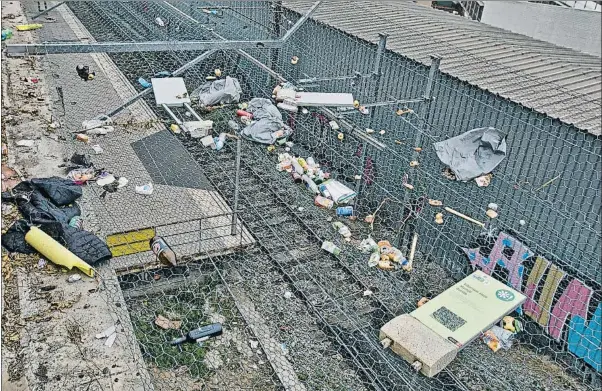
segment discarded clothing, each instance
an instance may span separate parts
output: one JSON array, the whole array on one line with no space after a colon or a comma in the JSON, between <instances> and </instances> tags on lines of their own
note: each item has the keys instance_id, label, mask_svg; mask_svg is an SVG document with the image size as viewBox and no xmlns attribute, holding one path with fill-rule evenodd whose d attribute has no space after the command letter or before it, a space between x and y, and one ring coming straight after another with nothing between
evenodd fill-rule
<instances>
[{"instance_id":1,"label":"discarded clothing","mask_svg":"<svg viewBox=\"0 0 602 391\"><path fill-rule=\"evenodd\" d=\"M238 102L242 91L239 82L236 78L226 77L227 78L205 83L190 94L194 98L198 96L199 103L206 106L212 106L218 104L226 104Z\"/></svg>"},{"instance_id":2,"label":"discarded clothing","mask_svg":"<svg viewBox=\"0 0 602 391\"><path fill-rule=\"evenodd\" d=\"M455 175L457 180L462 181L467 181L491 172L497 167L504 158L506 154L506 144L505 135L501 132L491 127L474 129L447 140L435 143L434 147L440 160L449 167Z\"/></svg>"},{"instance_id":3,"label":"discarded clothing","mask_svg":"<svg viewBox=\"0 0 602 391\"><path fill-rule=\"evenodd\" d=\"M247 111L253 115L253 121L242 130L242 135L251 140L265 144L274 144L277 139L287 137L292 134L292 129L282 121L282 115L276 106L273 105L268 99L260 98L254 98L249 102Z\"/></svg>"},{"instance_id":4,"label":"discarded clothing","mask_svg":"<svg viewBox=\"0 0 602 391\"><path fill-rule=\"evenodd\" d=\"M25 235L29 229L30 225L39 225L41 229L87 263L92 264L113 257L107 245L92 233L69 226L69 221L82 213L75 201L82 196L82 188L70 180L56 177L50 178L39 178L28 181L22 182L10 191L2 193L2 201L15 203L23 216L22 220L16 221L2 237L2 244L8 251L29 254L37 252L25 240Z\"/></svg>"}]
</instances>

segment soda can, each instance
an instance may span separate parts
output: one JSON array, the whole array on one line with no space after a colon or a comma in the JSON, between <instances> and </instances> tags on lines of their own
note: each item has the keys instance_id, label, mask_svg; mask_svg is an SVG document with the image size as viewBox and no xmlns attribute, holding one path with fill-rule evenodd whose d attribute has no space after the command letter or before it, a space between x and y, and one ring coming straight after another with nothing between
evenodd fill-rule
<instances>
[{"instance_id":1,"label":"soda can","mask_svg":"<svg viewBox=\"0 0 602 391\"><path fill-rule=\"evenodd\" d=\"M337 207L336 212L337 215L340 216L352 216L353 214L353 207L351 206L346 206L344 207Z\"/></svg>"}]
</instances>

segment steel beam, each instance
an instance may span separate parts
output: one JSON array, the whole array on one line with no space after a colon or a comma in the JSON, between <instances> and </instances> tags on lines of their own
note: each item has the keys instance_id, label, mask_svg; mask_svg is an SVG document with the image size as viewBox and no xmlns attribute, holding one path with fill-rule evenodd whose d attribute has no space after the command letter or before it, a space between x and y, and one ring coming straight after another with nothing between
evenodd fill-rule
<instances>
[{"instance_id":1,"label":"steel beam","mask_svg":"<svg viewBox=\"0 0 602 391\"><path fill-rule=\"evenodd\" d=\"M422 133L428 134L429 130L429 125L428 116L430 104L433 99L432 93L435 80L438 74L441 61L441 57L437 55L432 55L430 68L427 83L423 95L423 101L419 106L417 115L422 124L421 129L415 132L412 148L422 147ZM398 248L409 246L409 239L414 229L412 226L408 231L405 226L400 226L395 243ZM416 185L418 178L418 172L421 166L409 167L409 173L408 177L410 185ZM404 213L412 197L415 201L417 196L414 194L410 195L410 191L405 190L402 211L402 220L405 216ZM419 161L419 152L415 149L410 160L415 161Z\"/></svg>"},{"instance_id":2,"label":"steel beam","mask_svg":"<svg viewBox=\"0 0 602 391\"><path fill-rule=\"evenodd\" d=\"M75 53L103 53L136 52L179 51L197 51L218 49L225 50L234 50L243 48L252 49L260 49L281 48L284 43L280 40L258 40L248 41L226 40L217 40L213 41L158 41L136 42L96 42L92 43L70 42L48 42L37 44L6 44L6 53L13 56L32 55L58 54Z\"/></svg>"},{"instance_id":3,"label":"steel beam","mask_svg":"<svg viewBox=\"0 0 602 391\"><path fill-rule=\"evenodd\" d=\"M285 42L297 31L314 12L321 3L321 1L316 1L300 19L286 32L282 39L283 42Z\"/></svg>"},{"instance_id":4,"label":"steel beam","mask_svg":"<svg viewBox=\"0 0 602 391\"><path fill-rule=\"evenodd\" d=\"M150 94L154 90L151 88L146 88L146 89L137 94L129 99L121 105L117 107L110 112L105 115L109 117L114 116L125 108L129 106L145 96ZM171 74L171 77L175 77L178 76L216 52L218 50L209 50L179 68Z\"/></svg>"},{"instance_id":5,"label":"steel beam","mask_svg":"<svg viewBox=\"0 0 602 391\"><path fill-rule=\"evenodd\" d=\"M386 45L388 34L379 33L378 35L379 37L379 41L375 61L373 74L377 76L380 76L381 72L381 68L382 58L384 54L386 49Z\"/></svg>"}]
</instances>

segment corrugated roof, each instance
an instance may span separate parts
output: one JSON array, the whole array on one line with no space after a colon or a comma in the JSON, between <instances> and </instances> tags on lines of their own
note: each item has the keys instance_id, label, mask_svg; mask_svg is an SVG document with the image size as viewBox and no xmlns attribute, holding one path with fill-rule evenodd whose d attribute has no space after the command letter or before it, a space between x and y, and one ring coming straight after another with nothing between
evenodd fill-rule
<instances>
[{"instance_id":1,"label":"corrugated roof","mask_svg":"<svg viewBox=\"0 0 602 391\"><path fill-rule=\"evenodd\" d=\"M572 125L596 135L601 135L602 62L600 58L558 46L448 13L405 1L389 0L324 0L312 16L316 20L367 41L377 43L379 33L389 33L387 49L430 66L430 55L437 54L443 57L439 70L450 75ZM284 0L283 6L303 14L316 0Z\"/></svg>"}]
</instances>

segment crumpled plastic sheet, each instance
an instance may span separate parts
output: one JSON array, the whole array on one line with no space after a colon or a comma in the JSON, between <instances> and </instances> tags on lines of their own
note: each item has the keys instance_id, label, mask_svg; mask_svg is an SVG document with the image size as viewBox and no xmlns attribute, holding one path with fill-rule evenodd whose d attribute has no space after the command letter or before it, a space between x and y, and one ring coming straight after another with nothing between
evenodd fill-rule
<instances>
[{"instance_id":1,"label":"crumpled plastic sheet","mask_svg":"<svg viewBox=\"0 0 602 391\"><path fill-rule=\"evenodd\" d=\"M447 140L435 143L433 145L439 159L451 169L459 181L467 181L491 172L498 166L505 157L507 147L505 139L506 135L492 127L474 129Z\"/></svg>"},{"instance_id":2,"label":"crumpled plastic sheet","mask_svg":"<svg viewBox=\"0 0 602 391\"><path fill-rule=\"evenodd\" d=\"M290 136L293 131L288 125L284 124L282 115L276 106L273 105L270 100L263 98L254 98L248 103L247 111L253 115L253 121L241 131L242 136L254 141L265 144L274 144L277 139Z\"/></svg>"},{"instance_id":3,"label":"crumpled plastic sheet","mask_svg":"<svg viewBox=\"0 0 602 391\"><path fill-rule=\"evenodd\" d=\"M210 106L218 104L227 104L239 102L242 91L238 79L227 76L225 79L221 79L206 83L202 85L194 91L192 92L191 97L194 98L198 96L199 102L200 103L206 106Z\"/></svg>"}]
</instances>

